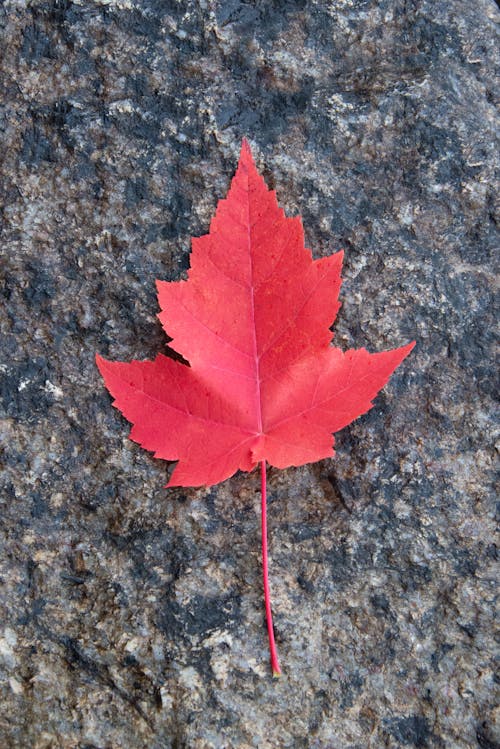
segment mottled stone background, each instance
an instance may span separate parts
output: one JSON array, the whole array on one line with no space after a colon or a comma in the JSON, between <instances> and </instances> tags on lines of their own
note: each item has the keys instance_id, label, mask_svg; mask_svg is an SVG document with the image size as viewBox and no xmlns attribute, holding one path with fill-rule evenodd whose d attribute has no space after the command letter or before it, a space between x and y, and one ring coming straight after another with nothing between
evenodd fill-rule
<instances>
[{"instance_id":1,"label":"mottled stone background","mask_svg":"<svg viewBox=\"0 0 500 749\"><path fill-rule=\"evenodd\" d=\"M137 0L6 0L2 6L2 294L2 455L0 597L0 748L5 749L182 749L304 747L323 749L497 747L493 670L494 522L494 253L497 236L496 196L499 11L491 0L270 0L266 2ZM418 344L367 415L338 435L336 460L269 473L271 569L277 636L285 675L278 681L270 679L261 590L258 474L239 475L210 490L163 490L168 468L127 439L128 425L112 407L94 364L95 351L117 359L152 357L166 342L156 315L155 278L179 279L189 264L190 236L205 233L217 201L227 190L243 134L250 138L258 164L289 214L303 214L307 241L317 258L343 246L346 252L342 308L336 328L338 345L383 349L416 339Z\"/></svg>"}]
</instances>

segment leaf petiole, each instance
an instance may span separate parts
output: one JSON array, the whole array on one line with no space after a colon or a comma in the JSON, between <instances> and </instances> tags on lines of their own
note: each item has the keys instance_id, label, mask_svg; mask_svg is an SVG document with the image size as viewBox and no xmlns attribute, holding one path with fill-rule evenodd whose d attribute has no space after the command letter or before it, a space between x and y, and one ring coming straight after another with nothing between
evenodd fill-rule
<instances>
[{"instance_id":1,"label":"leaf petiole","mask_svg":"<svg viewBox=\"0 0 500 749\"><path fill-rule=\"evenodd\" d=\"M261 518L262 540L262 557L263 579L266 619L269 642L272 672L274 677L279 677L281 673L274 636L268 575L268 559L267 536L267 498L266 475L266 462L265 460L261 462Z\"/></svg>"}]
</instances>

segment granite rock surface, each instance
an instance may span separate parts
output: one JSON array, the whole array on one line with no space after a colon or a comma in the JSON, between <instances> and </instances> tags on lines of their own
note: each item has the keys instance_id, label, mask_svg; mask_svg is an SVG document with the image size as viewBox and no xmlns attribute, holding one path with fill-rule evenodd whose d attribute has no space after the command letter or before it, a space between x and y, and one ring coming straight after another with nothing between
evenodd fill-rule
<instances>
[{"instance_id":1,"label":"granite rock surface","mask_svg":"<svg viewBox=\"0 0 500 749\"><path fill-rule=\"evenodd\" d=\"M495 569L495 308L494 263L498 242L498 12L492 0L283 0L279 2L132 0L6 0L0 10L2 43L1 188L2 214L0 588L0 747L7 749L260 749L496 748L500 741L493 670ZM244 134L250 139L258 165L289 215L303 214L307 243L316 258L344 247L346 258L336 344L382 350L416 339L417 346L365 417L338 434L336 459L285 471L269 470L271 577L277 637L285 676L278 681L270 679L261 590L258 474L239 474L213 489L164 490L168 467L128 440L128 425L112 407L94 364L95 351L114 359L150 358L167 343L156 316L155 279L181 279L189 264L190 237L206 232L217 201L226 192Z\"/></svg>"}]
</instances>

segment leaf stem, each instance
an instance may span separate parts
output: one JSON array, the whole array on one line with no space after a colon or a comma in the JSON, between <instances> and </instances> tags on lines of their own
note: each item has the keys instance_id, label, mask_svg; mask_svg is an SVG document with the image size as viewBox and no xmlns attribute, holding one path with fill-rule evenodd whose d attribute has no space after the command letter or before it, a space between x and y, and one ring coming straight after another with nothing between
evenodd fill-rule
<instances>
[{"instance_id":1,"label":"leaf stem","mask_svg":"<svg viewBox=\"0 0 500 749\"><path fill-rule=\"evenodd\" d=\"M271 664L273 676L278 677L281 673L274 636L268 575L268 558L267 535L267 500L266 477L266 460L261 461L261 518L262 540L262 556L263 580L266 618L269 641Z\"/></svg>"}]
</instances>

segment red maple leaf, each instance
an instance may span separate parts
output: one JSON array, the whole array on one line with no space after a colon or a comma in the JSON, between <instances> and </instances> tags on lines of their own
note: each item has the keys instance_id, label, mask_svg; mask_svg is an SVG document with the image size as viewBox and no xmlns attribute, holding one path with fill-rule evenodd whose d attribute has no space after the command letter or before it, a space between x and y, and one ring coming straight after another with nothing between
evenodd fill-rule
<instances>
[{"instance_id":1,"label":"red maple leaf","mask_svg":"<svg viewBox=\"0 0 500 749\"><path fill-rule=\"evenodd\" d=\"M239 470L249 471L259 464L262 468L263 558L267 616L274 674L280 672L275 650L268 590L265 500L265 462L282 469L334 456L334 433L371 408L373 399L415 344L372 355L364 349L344 351L331 346L331 325L338 311L342 252L315 261L304 245L301 217L287 218L255 167L247 141L243 142L239 163L227 197L219 203L208 234L192 240L191 266L187 281L157 282L162 325L172 340L169 345L189 362L190 367L160 353L153 361L110 362L97 355L97 364L117 407L133 425L129 437L161 458L178 462L168 486L216 485Z\"/></svg>"}]
</instances>

